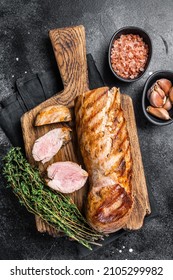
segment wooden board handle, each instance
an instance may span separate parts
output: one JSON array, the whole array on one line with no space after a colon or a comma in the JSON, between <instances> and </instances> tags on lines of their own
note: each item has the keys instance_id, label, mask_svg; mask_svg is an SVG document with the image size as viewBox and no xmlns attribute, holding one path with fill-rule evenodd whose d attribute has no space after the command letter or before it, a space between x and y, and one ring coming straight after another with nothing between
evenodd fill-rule
<instances>
[{"instance_id":1,"label":"wooden board handle","mask_svg":"<svg viewBox=\"0 0 173 280\"><path fill-rule=\"evenodd\" d=\"M56 97L57 102L63 104L70 104L74 99L78 95L88 90L88 80L87 69L86 52L86 48L85 31L84 26L80 25L81 26L70 27L51 30L49 34L55 55L55 56L59 69L64 86L64 91Z\"/></svg>"}]
</instances>

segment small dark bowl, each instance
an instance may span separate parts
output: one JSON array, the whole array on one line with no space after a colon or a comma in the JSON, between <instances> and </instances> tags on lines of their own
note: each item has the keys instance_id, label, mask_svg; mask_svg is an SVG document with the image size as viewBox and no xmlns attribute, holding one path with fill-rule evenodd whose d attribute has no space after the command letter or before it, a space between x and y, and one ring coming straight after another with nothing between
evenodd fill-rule
<instances>
[{"instance_id":1,"label":"small dark bowl","mask_svg":"<svg viewBox=\"0 0 173 280\"><path fill-rule=\"evenodd\" d=\"M165 78L171 81L173 85L173 71L157 71L150 75L146 82L144 86L142 98L142 107L144 114L149 121L154 124L160 126L162 126L170 124L173 122L173 119L167 120L163 120L149 114L146 110L146 108L150 105L149 101L147 97L147 93L148 91L151 87L158 79ZM173 118L173 107L169 112L171 118Z\"/></svg>"},{"instance_id":2,"label":"small dark bowl","mask_svg":"<svg viewBox=\"0 0 173 280\"><path fill-rule=\"evenodd\" d=\"M116 78L124 82L133 82L139 80L144 74L149 65L152 55L152 43L150 38L148 34L142 29L138 27L130 26L126 26L128 27L124 27L115 32L112 37L109 45L108 58L109 65L111 70ZM111 62L111 53L112 45L116 39L117 40L122 35L126 35L129 34L139 35L148 46L149 50L148 57L147 61L145 65L144 71L139 74L136 78L132 79L126 79L122 77L121 77L113 70Z\"/></svg>"}]
</instances>

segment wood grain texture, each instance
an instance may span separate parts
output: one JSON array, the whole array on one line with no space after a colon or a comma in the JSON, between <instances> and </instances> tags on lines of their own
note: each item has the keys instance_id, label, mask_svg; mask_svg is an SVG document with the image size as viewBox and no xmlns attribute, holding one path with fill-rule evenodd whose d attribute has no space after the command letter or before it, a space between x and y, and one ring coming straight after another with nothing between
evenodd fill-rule
<instances>
[{"instance_id":1,"label":"wood grain texture","mask_svg":"<svg viewBox=\"0 0 173 280\"><path fill-rule=\"evenodd\" d=\"M52 30L49 33L56 59L59 69L64 86L64 91L59 95L57 100L59 104L67 105L73 102L75 97L80 94L84 92L88 89L88 83L86 55L86 49L85 30L83 26L82 26L58 29Z\"/></svg>"},{"instance_id":2,"label":"wood grain texture","mask_svg":"<svg viewBox=\"0 0 173 280\"><path fill-rule=\"evenodd\" d=\"M75 97L80 94L88 90L88 81L87 70L85 36L85 31L83 26L77 26L68 28L56 29L49 32L50 37L64 86L64 90L23 115L21 121L26 153L28 160L33 166L37 165L40 171L43 176L49 164L58 161L65 161L69 160L75 162L82 163L79 151L74 123L72 123L72 140L66 145L54 156L52 160L45 164L35 162L32 156L32 148L35 140L43 135L52 129L62 126L59 124L54 124L38 127L34 127L35 117L40 110L48 106L56 104L61 104L71 108L72 114L73 116L73 106ZM130 97L126 95L121 95L122 101L122 105L127 123L132 150L133 166L133 172L132 176L133 190L135 201L133 210L128 223L126 226L127 229L137 229L141 227L146 213L150 213L150 208L142 161L138 139L132 101ZM84 205L88 187L86 184L83 188L71 195L80 210L84 211ZM56 236L61 234L54 230L37 216L36 217L36 222L37 230L41 232L47 232L51 235Z\"/></svg>"},{"instance_id":3,"label":"wood grain texture","mask_svg":"<svg viewBox=\"0 0 173 280\"><path fill-rule=\"evenodd\" d=\"M135 118L132 100L128 95L122 94L121 95L121 101L122 107L127 124L127 127L129 135L131 147L132 159L133 163L132 178L132 189L134 198L134 202L132 212L128 221L126 228L130 230L135 230L141 228L143 224L144 218L146 214L150 214L151 212L148 194L144 171L141 154L137 131Z\"/></svg>"}]
</instances>

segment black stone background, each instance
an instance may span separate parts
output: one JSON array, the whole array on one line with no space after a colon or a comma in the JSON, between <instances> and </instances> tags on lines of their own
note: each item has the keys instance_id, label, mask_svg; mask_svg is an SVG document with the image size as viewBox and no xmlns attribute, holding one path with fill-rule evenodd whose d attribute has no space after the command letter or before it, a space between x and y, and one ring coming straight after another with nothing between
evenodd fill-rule
<instances>
[{"instance_id":1,"label":"black stone background","mask_svg":"<svg viewBox=\"0 0 173 280\"><path fill-rule=\"evenodd\" d=\"M145 118L141 109L142 88L150 72L163 69L168 70L173 70L173 20L172 16L173 6L173 0L138 1L134 0L121 1L109 0L100 1L90 0L85 1L75 0L52 1L48 0L13 0L0 0L0 100L14 92L15 88L14 84L16 79L28 73L35 73L56 65L54 56L48 36L48 31L55 28L83 24L86 29L87 53L91 52L106 83L110 86L120 86L122 92L130 95L133 99L139 138L147 183L152 191L160 212L160 216L150 221L140 230L126 234L119 239L89 255L85 259L173 259L173 188L172 184L173 166L173 125L162 127L152 126ZM38 233L35 228L34 217L21 206L11 190L5 188L5 182L0 174L0 259L79 259L74 242L70 242L65 238L55 239L47 235ZM108 66L107 57L108 44L113 33L118 29L129 24L144 28L151 36L153 43L153 56L150 66L142 79L132 84L125 84L117 82L114 78ZM5 135L0 130L0 159L5 155L10 145ZM0 162L2 168L2 159Z\"/></svg>"}]
</instances>

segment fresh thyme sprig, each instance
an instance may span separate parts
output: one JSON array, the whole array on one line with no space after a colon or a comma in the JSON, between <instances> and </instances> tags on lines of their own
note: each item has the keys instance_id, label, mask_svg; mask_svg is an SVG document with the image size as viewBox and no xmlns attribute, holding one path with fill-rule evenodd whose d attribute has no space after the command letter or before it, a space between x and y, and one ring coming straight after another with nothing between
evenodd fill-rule
<instances>
[{"instance_id":1,"label":"fresh thyme sprig","mask_svg":"<svg viewBox=\"0 0 173 280\"><path fill-rule=\"evenodd\" d=\"M82 244L87 248L92 249L91 244L101 245L95 241L102 239L102 235L91 228L87 223L85 219L80 212L77 207L69 196L66 196L59 192L54 191L48 187L46 185L44 181L41 177L38 170L34 168L32 168L23 155L19 147L15 147L10 149L4 159L4 164L3 173L6 179L10 186L12 186L14 193L18 197L20 202L24 204L28 211L39 216L50 225L54 228L58 230L63 231L66 235Z\"/></svg>"}]
</instances>

